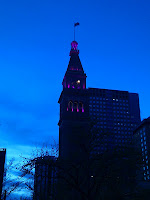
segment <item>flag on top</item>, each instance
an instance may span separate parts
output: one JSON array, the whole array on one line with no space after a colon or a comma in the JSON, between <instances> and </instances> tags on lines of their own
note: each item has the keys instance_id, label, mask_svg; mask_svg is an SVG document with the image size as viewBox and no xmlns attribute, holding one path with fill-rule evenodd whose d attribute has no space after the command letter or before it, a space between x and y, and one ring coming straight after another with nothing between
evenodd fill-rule
<instances>
[{"instance_id":1,"label":"flag on top","mask_svg":"<svg viewBox=\"0 0 150 200\"><path fill-rule=\"evenodd\" d=\"M79 24L80 26L79 22L75 23L74 22L74 27L78 26Z\"/></svg>"}]
</instances>

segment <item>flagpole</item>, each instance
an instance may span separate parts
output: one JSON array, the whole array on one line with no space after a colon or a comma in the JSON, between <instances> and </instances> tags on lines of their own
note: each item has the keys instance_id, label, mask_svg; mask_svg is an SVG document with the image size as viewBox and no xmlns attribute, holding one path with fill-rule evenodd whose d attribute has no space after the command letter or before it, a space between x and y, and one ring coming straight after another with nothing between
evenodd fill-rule
<instances>
[{"instance_id":1,"label":"flagpole","mask_svg":"<svg viewBox=\"0 0 150 200\"><path fill-rule=\"evenodd\" d=\"M74 24L74 42L75 40L75 27L79 25L79 22L75 23Z\"/></svg>"}]
</instances>

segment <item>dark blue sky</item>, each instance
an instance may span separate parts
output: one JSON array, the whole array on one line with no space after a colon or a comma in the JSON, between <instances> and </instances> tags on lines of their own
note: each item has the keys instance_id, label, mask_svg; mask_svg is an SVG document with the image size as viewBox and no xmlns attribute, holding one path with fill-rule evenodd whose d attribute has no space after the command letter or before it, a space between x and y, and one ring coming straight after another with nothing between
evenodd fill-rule
<instances>
[{"instance_id":1,"label":"dark blue sky","mask_svg":"<svg viewBox=\"0 0 150 200\"><path fill-rule=\"evenodd\" d=\"M53 141L52 137L58 142L58 128L57 124L59 119L59 106L57 102L62 89L62 80L68 65L69 59L70 44L73 39L73 22L80 22L80 26L76 27L76 39L79 44L80 58L84 69L87 75L87 87L93 87L111 89L125 90L139 93L140 100L141 116L142 120L150 115L150 86L149 88L150 75L150 0L141 0L99 0L95 1L75 0L70 1L30 0L23 1L9 0L2 0L0 4L0 124L1 122L0 131L1 135L0 140L0 147L6 147L8 157L14 156L14 152L18 155L22 154L26 155L34 146L40 143Z\"/></svg>"}]
</instances>

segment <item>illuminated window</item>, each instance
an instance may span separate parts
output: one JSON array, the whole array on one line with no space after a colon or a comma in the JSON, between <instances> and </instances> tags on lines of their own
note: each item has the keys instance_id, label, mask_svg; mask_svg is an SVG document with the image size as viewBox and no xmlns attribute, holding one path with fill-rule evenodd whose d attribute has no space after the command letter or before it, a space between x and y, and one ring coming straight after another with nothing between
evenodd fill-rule
<instances>
[{"instance_id":1,"label":"illuminated window","mask_svg":"<svg viewBox=\"0 0 150 200\"><path fill-rule=\"evenodd\" d=\"M82 102L79 102L79 112L84 112L84 108ZM94 109L93 109L94 111L96 110Z\"/></svg>"},{"instance_id":2,"label":"illuminated window","mask_svg":"<svg viewBox=\"0 0 150 200\"><path fill-rule=\"evenodd\" d=\"M73 113L73 102L71 101L69 101L68 106L68 111L72 111Z\"/></svg>"}]
</instances>

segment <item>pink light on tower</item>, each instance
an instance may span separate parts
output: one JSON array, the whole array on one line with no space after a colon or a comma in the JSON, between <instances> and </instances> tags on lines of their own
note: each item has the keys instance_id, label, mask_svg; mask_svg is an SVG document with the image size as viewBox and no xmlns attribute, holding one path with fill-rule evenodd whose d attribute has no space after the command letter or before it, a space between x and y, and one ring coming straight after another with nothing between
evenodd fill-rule
<instances>
[{"instance_id":1,"label":"pink light on tower","mask_svg":"<svg viewBox=\"0 0 150 200\"><path fill-rule=\"evenodd\" d=\"M77 50L78 44L76 41L73 41L71 44L71 48L75 50Z\"/></svg>"},{"instance_id":2,"label":"pink light on tower","mask_svg":"<svg viewBox=\"0 0 150 200\"><path fill-rule=\"evenodd\" d=\"M73 54L79 54L79 50L77 49L78 45L79 44L75 41L74 40L71 44L71 47L70 56Z\"/></svg>"}]
</instances>

